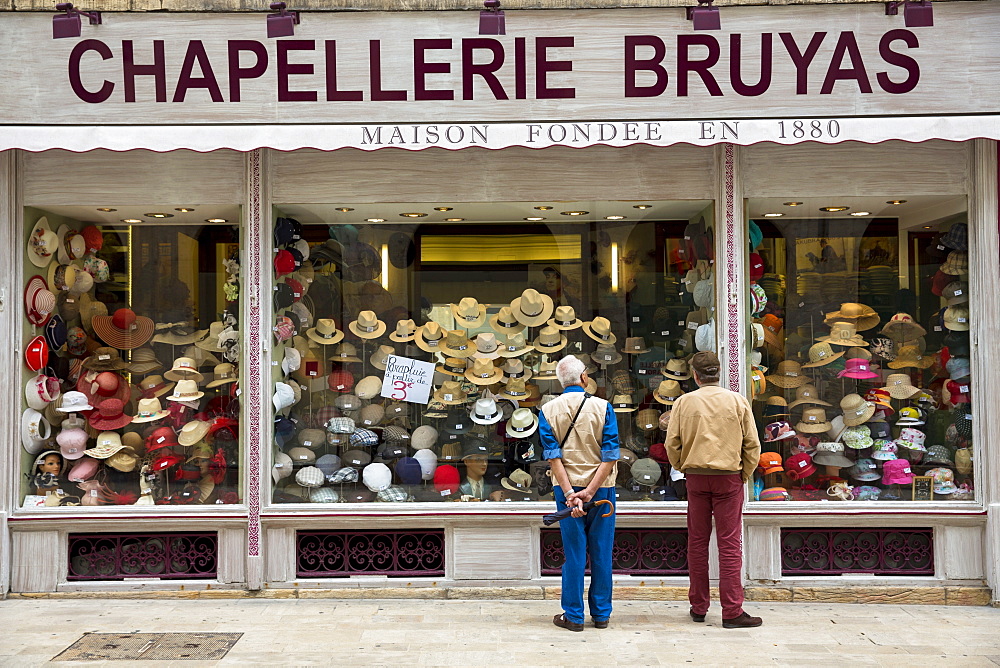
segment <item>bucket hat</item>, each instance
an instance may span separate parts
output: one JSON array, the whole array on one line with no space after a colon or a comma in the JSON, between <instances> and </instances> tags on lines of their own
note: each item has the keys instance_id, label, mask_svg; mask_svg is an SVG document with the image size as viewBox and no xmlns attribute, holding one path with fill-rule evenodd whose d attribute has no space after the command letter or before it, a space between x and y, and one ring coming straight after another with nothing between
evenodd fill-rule
<instances>
[{"instance_id":1,"label":"bucket hat","mask_svg":"<svg viewBox=\"0 0 1000 668\"><path fill-rule=\"evenodd\" d=\"M466 297L461 299L458 304L450 304L450 310L457 326L466 329L474 329L482 326L486 320L486 314L487 306L479 303L477 299L473 297Z\"/></svg>"},{"instance_id":2,"label":"bucket hat","mask_svg":"<svg viewBox=\"0 0 1000 668\"><path fill-rule=\"evenodd\" d=\"M501 308L497 314L489 318L490 327L497 333L510 336L509 335L523 332L526 326L518 321L515 317L510 307L506 306Z\"/></svg>"},{"instance_id":3,"label":"bucket hat","mask_svg":"<svg viewBox=\"0 0 1000 668\"><path fill-rule=\"evenodd\" d=\"M839 377L866 380L880 377L878 373L871 370L868 360L861 358L855 358L846 360L845 368L836 375Z\"/></svg>"},{"instance_id":4,"label":"bucket hat","mask_svg":"<svg viewBox=\"0 0 1000 668\"><path fill-rule=\"evenodd\" d=\"M943 316L943 321L944 327L951 331L969 331L970 327L970 316L968 306L951 306L946 309Z\"/></svg>"},{"instance_id":5,"label":"bucket hat","mask_svg":"<svg viewBox=\"0 0 1000 668\"><path fill-rule=\"evenodd\" d=\"M527 408L518 408L513 413L506 426L506 433L509 437L522 439L530 436L537 431L539 422L537 415Z\"/></svg>"},{"instance_id":6,"label":"bucket hat","mask_svg":"<svg viewBox=\"0 0 1000 668\"><path fill-rule=\"evenodd\" d=\"M535 327L541 325L553 315L554 303L550 296L543 294L532 288L528 288L522 292L521 296L513 300L510 305L510 311L517 322L529 327Z\"/></svg>"},{"instance_id":7,"label":"bucket hat","mask_svg":"<svg viewBox=\"0 0 1000 668\"><path fill-rule=\"evenodd\" d=\"M933 445L928 448L926 453L923 459L923 463L928 464L942 464L951 466L955 465L950 451L945 445Z\"/></svg>"},{"instance_id":8,"label":"bucket hat","mask_svg":"<svg viewBox=\"0 0 1000 668\"><path fill-rule=\"evenodd\" d=\"M933 486L935 494L949 495L955 493L958 489L954 482L954 472L947 468L932 468L924 473L933 478Z\"/></svg>"},{"instance_id":9,"label":"bucket hat","mask_svg":"<svg viewBox=\"0 0 1000 668\"><path fill-rule=\"evenodd\" d=\"M558 330L550 326L545 326L539 332L537 338L531 343L536 351L547 353L552 353L557 352L566 347L568 341L567 337Z\"/></svg>"},{"instance_id":10,"label":"bucket hat","mask_svg":"<svg viewBox=\"0 0 1000 668\"><path fill-rule=\"evenodd\" d=\"M47 218L43 216L35 224L28 235L27 248L27 257L34 266L44 269L56 257L58 250L58 235L51 230Z\"/></svg>"},{"instance_id":11,"label":"bucket hat","mask_svg":"<svg viewBox=\"0 0 1000 668\"><path fill-rule=\"evenodd\" d=\"M611 332L611 322L605 317L599 316L593 320L584 324L583 329L587 336L601 344L613 344L617 342L617 336Z\"/></svg>"},{"instance_id":12,"label":"bucket hat","mask_svg":"<svg viewBox=\"0 0 1000 668\"><path fill-rule=\"evenodd\" d=\"M858 450L866 449L872 446L874 442L871 436L870 430L865 424L846 427L840 437L846 447Z\"/></svg>"},{"instance_id":13,"label":"bucket hat","mask_svg":"<svg viewBox=\"0 0 1000 668\"><path fill-rule=\"evenodd\" d=\"M813 456L813 463L817 465L830 466L841 468L853 466L854 462L844 455L844 444L837 442L821 442L816 445L816 450Z\"/></svg>"},{"instance_id":14,"label":"bucket hat","mask_svg":"<svg viewBox=\"0 0 1000 668\"><path fill-rule=\"evenodd\" d=\"M802 365L803 368L812 368L827 365L836 360L844 356L845 351L835 351L829 342L823 341L810 346L808 353L809 362Z\"/></svg>"},{"instance_id":15,"label":"bucket hat","mask_svg":"<svg viewBox=\"0 0 1000 668\"><path fill-rule=\"evenodd\" d=\"M784 464L788 477L794 480L801 480L813 475L816 471L812 458L809 454L803 452L795 454L789 457Z\"/></svg>"},{"instance_id":16,"label":"bucket hat","mask_svg":"<svg viewBox=\"0 0 1000 668\"><path fill-rule=\"evenodd\" d=\"M94 410L94 406L90 405L86 395L78 391L70 391L63 394L61 405L54 409L63 413L84 412Z\"/></svg>"},{"instance_id":17,"label":"bucket hat","mask_svg":"<svg viewBox=\"0 0 1000 668\"><path fill-rule=\"evenodd\" d=\"M829 335L817 338L817 341L830 343L832 345L844 347L863 347L869 345L857 332L857 328L854 323L837 321L830 325L831 330Z\"/></svg>"},{"instance_id":18,"label":"bucket hat","mask_svg":"<svg viewBox=\"0 0 1000 668\"><path fill-rule=\"evenodd\" d=\"M887 485L900 484L910 484L914 478L911 467L910 462L904 459L897 459L883 462L883 472L882 483Z\"/></svg>"},{"instance_id":19,"label":"bucket hat","mask_svg":"<svg viewBox=\"0 0 1000 668\"><path fill-rule=\"evenodd\" d=\"M899 438L894 441L899 448L904 448L910 450L917 450L921 452L926 452L926 448L924 444L926 440L926 433L912 427L907 427L901 430Z\"/></svg>"},{"instance_id":20,"label":"bucket hat","mask_svg":"<svg viewBox=\"0 0 1000 668\"><path fill-rule=\"evenodd\" d=\"M443 352L443 344L448 333L436 322L430 321L418 330L414 341L418 348L426 352Z\"/></svg>"},{"instance_id":21,"label":"bucket hat","mask_svg":"<svg viewBox=\"0 0 1000 668\"><path fill-rule=\"evenodd\" d=\"M951 357L947 362L945 366L950 378L956 381L967 381L971 376L971 363L968 357Z\"/></svg>"},{"instance_id":22,"label":"bucket hat","mask_svg":"<svg viewBox=\"0 0 1000 668\"><path fill-rule=\"evenodd\" d=\"M140 347L148 342L152 338L154 331L154 323L149 317L136 315L132 309L126 308L120 308L111 316L94 315L92 319L92 326L97 336L110 346L122 350L128 350Z\"/></svg>"},{"instance_id":23,"label":"bucket hat","mask_svg":"<svg viewBox=\"0 0 1000 668\"><path fill-rule=\"evenodd\" d=\"M800 421L796 424L795 429L797 432L810 433L820 433L829 431L831 427L830 423L827 419L825 409L821 408L808 408L803 411Z\"/></svg>"},{"instance_id":24,"label":"bucket hat","mask_svg":"<svg viewBox=\"0 0 1000 668\"><path fill-rule=\"evenodd\" d=\"M884 439L876 439L873 443L872 459L883 462L896 460L898 448L894 442Z\"/></svg>"},{"instance_id":25,"label":"bucket hat","mask_svg":"<svg viewBox=\"0 0 1000 668\"><path fill-rule=\"evenodd\" d=\"M945 286L941 296L945 299L948 306L955 306L969 302L969 284L964 281L954 281Z\"/></svg>"},{"instance_id":26,"label":"bucket hat","mask_svg":"<svg viewBox=\"0 0 1000 668\"><path fill-rule=\"evenodd\" d=\"M968 274L968 251L954 250L948 254L946 261L941 266L941 272L955 276L960 276Z\"/></svg>"},{"instance_id":27,"label":"bucket hat","mask_svg":"<svg viewBox=\"0 0 1000 668\"><path fill-rule=\"evenodd\" d=\"M378 319L374 311L367 310L359 312L357 320L348 324L348 329L355 335L363 339L373 339L381 337L386 332L386 324Z\"/></svg>"},{"instance_id":28,"label":"bucket hat","mask_svg":"<svg viewBox=\"0 0 1000 668\"><path fill-rule=\"evenodd\" d=\"M863 458L856 461L854 465L848 470L848 475L854 479L866 482L874 481L880 479L881 475L878 470L878 466L876 461L870 458Z\"/></svg>"},{"instance_id":29,"label":"bucket hat","mask_svg":"<svg viewBox=\"0 0 1000 668\"><path fill-rule=\"evenodd\" d=\"M967 250L968 246L968 227L966 223L955 223L950 227L948 231L941 236L939 243L945 247L960 250Z\"/></svg>"}]
</instances>

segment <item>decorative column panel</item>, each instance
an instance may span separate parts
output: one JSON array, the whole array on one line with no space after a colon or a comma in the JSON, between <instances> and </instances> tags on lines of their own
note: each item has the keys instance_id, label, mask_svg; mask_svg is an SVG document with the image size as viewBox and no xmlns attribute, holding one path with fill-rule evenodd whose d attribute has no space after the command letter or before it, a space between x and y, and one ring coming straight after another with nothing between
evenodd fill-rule
<instances>
[{"instance_id":1,"label":"decorative column panel","mask_svg":"<svg viewBox=\"0 0 1000 668\"><path fill-rule=\"evenodd\" d=\"M244 210L244 259L241 270L243 277L243 300L242 381L244 460L245 499L248 508L246 580L249 590L261 589L263 578L264 542L260 519L261 509L269 500L270 439L272 431L270 373L268 366L270 342L270 299L266 299L271 284L271 218L269 189L266 182L268 155L267 149L256 149L246 153L246 188Z\"/></svg>"},{"instance_id":2,"label":"decorative column panel","mask_svg":"<svg viewBox=\"0 0 1000 668\"><path fill-rule=\"evenodd\" d=\"M998 204L998 143L992 140L979 139L971 141L968 190L969 196L970 309L972 314L971 346L974 352L973 365L974 390L972 396L974 421L975 473L977 498L987 505L989 521L985 543L987 580L993 592L993 601L1000 601L1000 456L995 445L1000 441L1000 374L996 362L1000 357L1000 292L996 289L1000 282L1000 266L996 263L1000 248L1000 214Z\"/></svg>"},{"instance_id":3,"label":"decorative column panel","mask_svg":"<svg viewBox=\"0 0 1000 668\"><path fill-rule=\"evenodd\" d=\"M0 598L4 598L9 589L11 560L11 538L7 524L7 518L18 502L19 490L19 465L22 453L17 428L19 412L13 408L21 405L17 386L19 374L7 372L0 383L0 402L9 409L0 412L0 433L6 434L4 450L0 456ZM6 369L18 369L20 338L17 331L18 322L21 267L20 252L0 254L0 337L15 344L6 347L0 361ZM14 150L0 152L0 240L5 248L20 249L20 197L18 173L19 152Z\"/></svg>"},{"instance_id":4,"label":"decorative column panel","mask_svg":"<svg viewBox=\"0 0 1000 668\"><path fill-rule=\"evenodd\" d=\"M745 277L746 247L745 210L743 204L743 188L740 167L742 147L727 143L715 146L716 156L716 254L718 271L716 305L719 354L723 369L721 383L725 387L743 394L746 388L745 357L744 349L747 326Z\"/></svg>"}]
</instances>

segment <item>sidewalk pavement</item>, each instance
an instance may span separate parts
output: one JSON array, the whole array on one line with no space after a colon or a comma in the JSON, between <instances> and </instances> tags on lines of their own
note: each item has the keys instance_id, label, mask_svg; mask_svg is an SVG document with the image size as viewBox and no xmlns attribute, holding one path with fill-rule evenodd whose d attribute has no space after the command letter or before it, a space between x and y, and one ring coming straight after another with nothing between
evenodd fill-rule
<instances>
[{"instance_id":1,"label":"sidewalk pavement","mask_svg":"<svg viewBox=\"0 0 1000 668\"><path fill-rule=\"evenodd\" d=\"M221 661L140 661L137 666L168 665L187 667L241 664L368 666L517 666L649 666L654 665L801 666L1000 666L1000 608L786 603L747 604L747 612L764 617L764 625L756 629L722 629L719 607L714 603L705 624L691 623L685 602L617 601L609 630L596 630L589 624L582 634L554 627L551 617L560 611L553 601L355 600L217 600L17 599L0 602L0 666L42 666L88 632L241 632L245 634ZM53 666L98 664L56 662ZM106 662L119 667L127 662Z\"/></svg>"}]
</instances>

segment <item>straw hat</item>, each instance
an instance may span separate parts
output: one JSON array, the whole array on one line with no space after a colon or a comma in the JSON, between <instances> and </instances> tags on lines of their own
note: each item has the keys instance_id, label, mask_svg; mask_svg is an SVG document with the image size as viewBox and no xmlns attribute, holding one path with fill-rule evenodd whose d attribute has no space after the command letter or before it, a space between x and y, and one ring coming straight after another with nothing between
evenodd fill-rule
<instances>
[{"instance_id":1,"label":"straw hat","mask_svg":"<svg viewBox=\"0 0 1000 668\"><path fill-rule=\"evenodd\" d=\"M386 330L386 324L377 318L375 312L368 310L359 312L357 320L349 323L348 329L354 334L360 338L365 339L374 339L383 335Z\"/></svg>"},{"instance_id":2,"label":"straw hat","mask_svg":"<svg viewBox=\"0 0 1000 668\"><path fill-rule=\"evenodd\" d=\"M525 380L521 378L510 378L499 396L517 401L522 401L527 400L530 394L525 385Z\"/></svg>"},{"instance_id":3,"label":"straw hat","mask_svg":"<svg viewBox=\"0 0 1000 668\"><path fill-rule=\"evenodd\" d=\"M200 441L207 435L210 425L209 421L194 420L183 425L178 435L178 443L182 446L189 447Z\"/></svg>"},{"instance_id":4,"label":"straw hat","mask_svg":"<svg viewBox=\"0 0 1000 668\"><path fill-rule=\"evenodd\" d=\"M876 408L874 403L865 401L864 398L857 394L849 394L842 398L840 402L840 407L843 414L844 422L848 427L852 427L860 425L866 422L874 415Z\"/></svg>"},{"instance_id":5,"label":"straw hat","mask_svg":"<svg viewBox=\"0 0 1000 668\"><path fill-rule=\"evenodd\" d=\"M194 346L200 349L211 352L222 352L225 350L220 345L220 338L227 328L222 321L213 321L204 337L194 342Z\"/></svg>"},{"instance_id":6,"label":"straw hat","mask_svg":"<svg viewBox=\"0 0 1000 668\"><path fill-rule=\"evenodd\" d=\"M819 394L815 386L811 384L801 385L796 390L795 400L791 403L787 405L789 409L805 404L815 404L825 406L831 406L833 405L819 398Z\"/></svg>"},{"instance_id":7,"label":"straw hat","mask_svg":"<svg viewBox=\"0 0 1000 668\"><path fill-rule=\"evenodd\" d=\"M837 322L831 324L831 331L829 335L816 339L821 342L827 342L833 345L846 347L863 346L868 346L868 343L858 335L856 326L851 322Z\"/></svg>"},{"instance_id":8,"label":"straw hat","mask_svg":"<svg viewBox=\"0 0 1000 668\"><path fill-rule=\"evenodd\" d=\"M447 333L437 322L431 321L418 329L414 341L418 348L426 352L443 352L443 346Z\"/></svg>"},{"instance_id":9,"label":"straw hat","mask_svg":"<svg viewBox=\"0 0 1000 668\"><path fill-rule=\"evenodd\" d=\"M198 390L197 381L186 378L185 380L179 380L175 386L173 394L167 397L167 401L183 402L194 401L203 397L204 393Z\"/></svg>"},{"instance_id":10,"label":"straw hat","mask_svg":"<svg viewBox=\"0 0 1000 668\"><path fill-rule=\"evenodd\" d=\"M869 306L858 303L842 303L838 311L827 313L824 321L826 325L831 325L836 322L850 322L856 325L858 331L865 331L876 327L880 321L878 314Z\"/></svg>"},{"instance_id":11,"label":"straw hat","mask_svg":"<svg viewBox=\"0 0 1000 668\"><path fill-rule=\"evenodd\" d=\"M486 320L486 306L481 304L474 297L466 297L461 299L458 304L450 304L451 311L457 326L467 329L474 329L483 325Z\"/></svg>"},{"instance_id":12,"label":"straw hat","mask_svg":"<svg viewBox=\"0 0 1000 668\"><path fill-rule=\"evenodd\" d=\"M511 312L517 322L530 327L538 326L542 324L552 316L554 307L553 301L550 296L540 293L532 287L523 291L521 296L513 300L510 305Z\"/></svg>"},{"instance_id":13,"label":"straw hat","mask_svg":"<svg viewBox=\"0 0 1000 668\"><path fill-rule=\"evenodd\" d=\"M353 344L346 342L342 342L337 344L332 355L328 358L329 360L343 363L352 362L361 362L361 359L357 357L357 350Z\"/></svg>"},{"instance_id":14,"label":"straw hat","mask_svg":"<svg viewBox=\"0 0 1000 668\"><path fill-rule=\"evenodd\" d=\"M435 400L447 405L460 405L466 402L468 398L464 390L460 381L445 381L434 393Z\"/></svg>"},{"instance_id":15,"label":"straw hat","mask_svg":"<svg viewBox=\"0 0 1000 668\"><path fill-rule=\"evenodd\" d=\"M491 327L495 332L506 335L516 334L524 331L525 326L517 320L512 312L510 307L505 306L501 308L497 314L489 318L489 322Z\"/></svg>"},{"instance_id":16,"label":"straw hat","mask_svg":"<svg viewBox=\"0 0 1000 668\"><path fill-rule=\"evenodd\" d=\"M659 383L658 387L653 393L653 398L658 402L665 405L671 405L684 393L680 386L679 382L675 380L666 380Z\"/></svg>"},{"instance_id":17,"label":"straw hat","mask_svg":"<svg viewBox=\"0 0 1000 668\"><path fill-rule=\"evenodd\" d=\"M461 330L449 330L440 349L443 354L453 357L466 358L471 357L474 353L476 349L474 345L469 339L465 331Z\"/></svg>"},{"instance_id":18,"label":"straw hat","mask_svg":"<svg viewBox=\"0 0 1000 668\"><path fill-rule=\"evenodd\" d=\"M161 370L163 366L156 357L154 352L151 348L145 347L140 347L132 351L127 369L132 373L143 375L153 371Z\"/></svg>"},{"instance_id":19,"label":"straw hat","mask_svg":"<svg viewBox=\"0 0 1000 668\"><path fill-rule=\"evenodd\" d=\"M417 329L415 322L411 319L397 321L395 330L389 334L389 338L396 342L405 342L412 341L416 335Z\"/></svg>"},{"instance_id":20,"label":"straw hat","mask_svg":"<svg viewBox=\"0 0 1000 668\"><path fill-rule=\"evenodd\" d=\"M331 345L340 342L344 336L344 332L337 329L335 319L323 318L317 320L315 327L307 329L306 336L311 340L323 345Z\"/></svg>"},{"instance_id":21,"label":"straw hat","mask_svg":"<svg viewBox=\"0 0 1000 668\"><path fill-rule=\"evenodd\" d=\"M535 348L527 343L523 332L514 332L506 335L506 339L498 346L498 356L508 358L524 355Z\"/></svg>"},{"instance_id":22,"label":"straw hat","mask_svg":"<svg viewBox=\"0 0 1000 668\"><path fill-rule=\"evenodd\" d=\"M480 398L474 404L470 412L470 418L474 423L482 425L491 425L500 422L503 418L503 412L497 405L495 399L491 398Z\"/></svg>"},{"instance_id":23,"label":"straw hat","mask_svg":"<svg viewBox=\"0 0 1000 668\"><path fill-rule=\"evenodd\" d=\"M465 378L477 385L490 385L498 382L503 376L503 371L499 368L494 366L490 360L486 359L476 359L472 367L465 371Z\"/></svg>"},{"instance_id":24,"label":"straw hat","mask_svg":"<svg viewBox=\"0 0 1000 668\"><path fill-rule=\"evenodd\" d=\"M559 330L573 330L583 326L583 321L576 317L575 309L571 306L557 306L555 310L553 318L549 319L547 324Z\"/></svg>"},{"instance_id":25,"label":"straw hat","mask_svg":"<svg viewBox=\"0 0 1000 668\"><path fill-rule=\"evenodd\" d=\"M623 360L621 355L612 344L600 344L591 355L591 359L602 366L615 364Z\"/></svg>"},{"instance_id":26,"label":"straw hat","mask_svg":"<svg viewBox=\"0 0 1000 668\"><path fill-rule=\"evenodd\" d=\"M158 398L144 398L139 400L137 410L131 421L133 423L144 423L151 422L166 418L170 415L170 411L163 409Z\"/></svg>"},{"instance_id":27,"label":"straw hat","mask_svg":"<svg viewBox=\"0 0 1000 668\"><path fill-rule=\"evenodd\" d=\"M114 315L110 316L94 315L92 321L92 325L95 332L104 342L113 347L122 350L137 348L145 344L152 338L154 331L154 323L150 318L136 315L131 309L121 308L116 311Z\"/></svg>"},{"instance_id":28,"label":"straw hat","mask_svg":"<svg viewBox=\"0 0 1000 668\"><path fill-rule=\"evenodd\" d=\"M842 357L846 353L843 351L835 352L829 342L824 341L813 345L809 349L808 355L810 361L802 366L804 368L812 368L826 365Z\"/></svg>"},{"instance_id":29,"label":"straw hat","mask_svg":"<svg viewBox=\"0 0 1000 668\"><path fill-rule=\"evenodd\" d=\"M553 353L561 350L566 347L568 340L566 336L561 334L560 330L550 326L545 326L540 330L537 338L533 341L532 345L536 351L547 353Z\"/></svg>"},{"instance_id":30,"label":"straw hat","mask_svg":"<svg viewBox=\"0 0 1000 668\"><path fill-rule=\"evenodd\" d=\"M622 352L630 355L643 354L651 351L645 342L643 337L627 337L622 347Z\"/></svg>"},{"instance_id":31,"label":"straw hat","mask_svg":"<svg viewBox=\"0 0 1000 668\"><path fill-rule=\"evenodd\" d=\"M892 369L901 369L909 367L922 369L926 369L934 365L935 361L934 356L925 356L921 354L920 346L915 345L904 345L898 349L894 360L887 363L887 366Z\"/></svg>"},{"instance_id":32,"label":"straw hat","mask_svg":"<svg viewBox=\"0 0 1000 668\"><path fill-rule=\"evenodd\" d=\"M819 433L829 431L831 425L827 418L825 409L821 408L808 408L803 411L800 421L796 424L795 428L798 432L809 433Z\"/></svg>"},{"instance_id":33,"label":"straw hat","mask_svg":"<svg viewBox=\"0 0 1000 668\"><path fill-rule=\"evenodd\" d=\"M374 367L380 370L385 370L388 356L396 354L394 348L386 345L381 345L370 357L369 361Z\"/></svg>"},{"instance_id":34,"label":"straw hat","mask_svg":"<svg viewBox=\"0 0 1000 668\"><path fill-rule=\"evenodd\" d=\"M229 363L224 363L214 366L213 380L206 384L206 387L211 388L217 387L226 384L233 383L238 381L238 373L233 365Z\"/></svg>"},{"instance_id":35,"label":"straw hat","mask_svg":"<svg viewBox=\"0 0 1000 668\"><path fill-rule=\"evenodd\" d=\"M607 318L599 316L593 320L584 324L583 329L587 336L599 343L606 344L613 344L617 342L617 336L611 332L611 323Z\"/></svg>"},{"instance_id":36,"label":"straw hat","mask_svg":"<svg viewBox=\"0 0 1000 668\"><path fill-rule=\"evenodd\" d=\"M474 353L474 357L484 359L495 359L500 356L499 351L499 345L495 333L491 332L481 332L476 336L475 341L476 349Z\"/></svg>"},{"instance_id":37,"label":"straw hat","mask_svg":"<svg viewBox=\"0 0 1000 668\"><path fill-rule=\"evenodd\" d=\"M435 372L454 377L463 377L468 367L466 359L460 358L446 357L443 363L439 364L435 367Z\"/></svg>"},{"instance_id":38,"label":"straw hat","mask_svg":"<svg viewBox=\"0 0 1000 668\"><path fill-rule=\"evenodd\" d=\"M881 333L885 334L898 341L912 340L926 335L926 330L919 324L909 314L903 313L896 313L882 328Z\"/></svg>"},{"instance_id":39,"label":"straw hat","mask_svg":"<svg viewBox=\"0 0 1000 668\"><path fill-rule=\"evenodd\" d=\"M668 360L665 366L661 369L660 373L669 379L678 380L687 380L691 378L691 371L687 360L683 358L673 358Z\"/></svg>"},{"instance_id":40,"label":"straw hat","mask_svg":"<svg viewBox=\"0 0 1000 668\"><path fill-rule=\"evenodd\" d=\"M518 408L513 413L506 426L506 433L509 437L522 439L530 436L537 431L539 423L538 417L529 408Z\"/></svg>"},{"instance_id":41,"label":"straw hat","mask_svg":"<svg viewBox=\"0 0 1000 668\"><path fill-rule=\"evenodd\" d=\"M512 358L507 360L505 364L500 369L505 380L511 378L522 378L526 381L532 378L533 374L530 368L526 368L524 364L520 359ZM553 368L557 363L552 363Z\"/></svg>"},{"instance_id":42,"label":"straw hat","mask_svg":"<svg viewBox=\"0 0 1000 668\"><path fill-rule=\"evenodd\" d=\"M165 381L159 374L145 377L139 384L139 389L142 396L148 398L161 397L173 388L174 383Z\"/></svg>"},{"instance_id":43,"label":"straw hat","mask_svg":"<svg viewBox=\"0 0 1000 668\"><path fill-rule=\"evenodd\" d=\"M810 382L809 378L803 374L799 363L791 360L779 362L776 373L777 374L766 376L767 381L779 387L786 388L797 388Z\"/></svg>"},{"instance_id":44,"label":"straw hat","mask_svg":"<svg viewBox=\"0 0 1000 668\"><path fill-rule=\"evenodd\" d=\"M632 412L636 411L637 409L631 396L629 395L614 395L612 399L611 404L615 413Z\"/></svg>"}]
</instances>

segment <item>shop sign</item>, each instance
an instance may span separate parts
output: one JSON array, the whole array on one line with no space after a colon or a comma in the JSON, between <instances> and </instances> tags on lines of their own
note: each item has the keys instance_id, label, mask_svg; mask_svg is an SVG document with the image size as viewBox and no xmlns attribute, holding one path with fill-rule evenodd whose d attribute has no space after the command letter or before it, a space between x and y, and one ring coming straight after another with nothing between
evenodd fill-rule
<instances>
[{"instance_id":1,"label":"shop sign","mask_svg":"<svg viewBox=\"0 0 1000 668\"><path fill-rule=\"evenodd\" d=\"M423 404L427 404L433 387L434 364L394 355L389 355L386 360L386 365L381 392L381 396L397 401L402 401Z\"/></svg>"}]
</instances>

